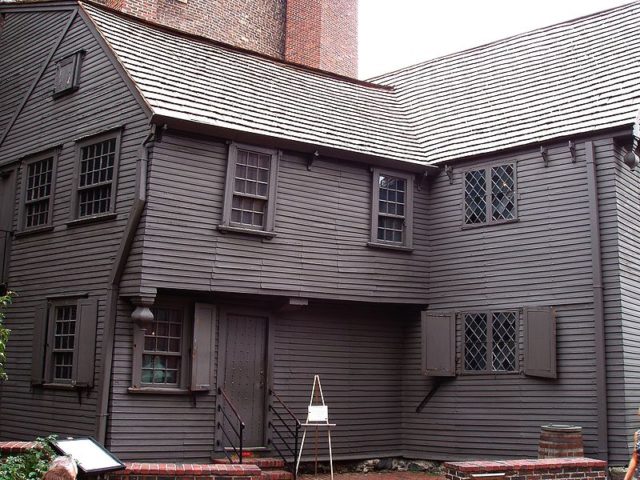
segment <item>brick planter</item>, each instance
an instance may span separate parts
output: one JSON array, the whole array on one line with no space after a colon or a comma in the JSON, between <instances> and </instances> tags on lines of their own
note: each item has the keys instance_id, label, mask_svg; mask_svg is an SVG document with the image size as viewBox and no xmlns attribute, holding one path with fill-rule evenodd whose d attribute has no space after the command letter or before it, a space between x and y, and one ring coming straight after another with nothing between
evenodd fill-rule
<instances>
[{"instance_id":1,"label":"brick planter","mask_svg":"<svg viewBox=\"0 0 640 480\"><path fill-rule=\"evenodd\" d=\"M127 465L125 470L118 471L107 475L107 480L259 480L261 476L261 472L260 468L254 465L249 465L195 464L161 464L139 463L132 463Z\"/></svg>"},{"instance_id":2,"label":"brick planter","mask_svg":"<svg viewBox=\"0 0 640 480\"><path fill-rule=\"evenodd\" d=\"M449 462L444 464L446 480L551 480L600 479L605 480L607 463L603 461L580 457L564 458L493 461Z\"/></svg>"}]
</instances>

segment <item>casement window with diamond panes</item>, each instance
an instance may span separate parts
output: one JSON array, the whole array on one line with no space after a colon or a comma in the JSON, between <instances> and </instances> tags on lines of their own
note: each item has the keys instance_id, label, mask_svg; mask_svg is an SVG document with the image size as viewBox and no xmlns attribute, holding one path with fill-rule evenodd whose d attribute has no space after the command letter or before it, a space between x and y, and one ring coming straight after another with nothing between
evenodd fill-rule
<instances>
[{"instance_id":1,"label":"casement window with diamond panes","mask_svg":"<svg viewBox=\"0 0 640 480\"><path fill-rule=\"evenodd\" d=\"M114 209L120 140L120 135L116 133L90 139L78 144L78 159L75 204L75 217L79 219L112 213Z\"/></svg>"},{"instance_id":2,"label":"casement window with diamond panes","mask_svg":"<svg viewBox=\"0 0 640 480\"><path fill-rule=\"evenodd\" d=\"M278 153L274 150L236 144L230 144L226 183L225 202L221 229L236 230L236 231L269 233L274 231L275 198L278 161Z\"/></svg>"},{"instance_id":3,"label":"casement window with diamond panes","mask_svg":"<svg viewBox=\"0 0 640 480\"><path fill-rule=\"evenodd\" d=\"M93 385L97 318L97 300L92 298L51 299L35 309L33 328L32 385L62 385L82 387L89 387Z\"/></svg>"},{"instance_id":4,"label":"casement window with diamond panes","mask_svg":"<svg viewBox=\"0 0 640 480\"><path fill-rule=\"evenodd\" d=\"M55 171L57 152L37 157L26 161L23 166L23 181L21 226L23 230L37 229L51 225Z\"/></svg>"},{"instance_id":5,"label":"casement window with diamond panes","mask_svg":"<svg viewBox=\"0 0 640 480\"><path fill-rule=\"evenodd\" d=\"M455 376L459 374L489 374L493 376L498 374L523 373L528 376L548 378L557 378L556 361L556 315L555 308L548 306L529 306L521 308L467 311L462 313L450 311L423 311L421 317L422 369L423 375L434 376Z\"/></svg>"},{"instance_id":6,"label":"casement window with diamond panes","mask_svg":"<svg viewBox=\"0 0 640 480\"><path fill-rule=\"evenodd\" d=\"M513 372L517 370L518 311L491 311L485 312L463 313L464 352L463 359L463 370L467 372Z\"/></svg>"},{"instance_id":7,"label":"casement window with diamond panes","mask_svg":"<svg viewBox=\"0 0 640 480\"><path fill-rule=\"evenodd\" d=\"M515 164L501 164L470 170L464 172L464 202L463 223L468 226L509 222L517 219L517 204Z\"/></svg>"},{"instance_id":8,"label":"casement window with diamond panes","mask_svg":"<svg viewBox=\"0 0 640 480\"><path fill-rule=\"evenodd\" d=\"M397 172L390 172L379 169L373 169L371 235L369 246L385 246L407 248L412 247L412 221L413 199L413 177L408 174Z\"/></svg>"}]
</instances>

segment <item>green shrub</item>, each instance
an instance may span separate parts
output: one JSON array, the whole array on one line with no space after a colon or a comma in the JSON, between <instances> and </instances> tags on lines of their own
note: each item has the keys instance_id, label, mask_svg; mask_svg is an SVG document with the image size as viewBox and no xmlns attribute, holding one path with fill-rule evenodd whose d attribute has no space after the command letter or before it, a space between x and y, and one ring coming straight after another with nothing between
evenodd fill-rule
<instances>
[{"instance_id":1,"label":"green shrub","mask_svg":"<svg viewBox=\"0 0 640 480\"><path fill-rule=\"evenodd\" d=\"M10 291L0 297L0 381L7 380L6 369L6 358L5 353L6 345L8 341L10 333L10 330L4 326L4 320L5 316L4 311L11 303L14 293Z\"/></svg>"},{"instance_id":2,"label":"green shrub","mask_svg":"<svg viewBox=\"0 0 640 480\"><path fill-rule=\"evenodd\" d=\"M38 445L24 453L12 455L0 458L0 480L41 480L48 468L51 459L56 455L51 446L51 441L55 439L55 436L50 436L44 439L40 438L37 439Z\"/></svg>"}]
</instances>

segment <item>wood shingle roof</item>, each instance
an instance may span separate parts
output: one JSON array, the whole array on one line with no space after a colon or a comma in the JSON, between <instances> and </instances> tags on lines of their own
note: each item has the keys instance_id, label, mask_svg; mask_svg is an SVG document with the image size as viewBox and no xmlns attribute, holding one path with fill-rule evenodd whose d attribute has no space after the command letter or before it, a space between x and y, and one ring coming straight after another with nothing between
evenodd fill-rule
<instances>
[{"instance_id":1,"label":"wood shingle roof","mask_svg":"<svg viewBox=\"0 0 640 480\"><path fill-rule=\"evenodd\" d=\"M634 124L640 101L640 2L627 5L515 36L483 46L432 60L377 77L372 81L394 86L428 162L442 162L593 131Z\"/></svg>"},{"instance_id":2,"label":"wood shingle roof","mask_svg":"<svg viewBox=\"0 0 640 480\"><path fill-rule=\"evenodd\" d=\"M326 74L224 46L213 42L159 28L85 3L81 6L88 14L121 63L152 110L157 115L273 137L397 160L425 162L392 89Z\"/></svg>"},{"instance_id":3,"label":"wood shingle roof","mask_svg":"<svg viewBox=\"0 0 640 480\"><path fill-rule=\"evenodd\" d=\"M547 27L385 74L372 80L376 84L356 81L308 69L151 25L85 2L80 4L123 66L155 115L366 155L419 163L439 163L606 129L635 125L640 99L640 1L628 5Z\"/></svg>"}]
</instances>

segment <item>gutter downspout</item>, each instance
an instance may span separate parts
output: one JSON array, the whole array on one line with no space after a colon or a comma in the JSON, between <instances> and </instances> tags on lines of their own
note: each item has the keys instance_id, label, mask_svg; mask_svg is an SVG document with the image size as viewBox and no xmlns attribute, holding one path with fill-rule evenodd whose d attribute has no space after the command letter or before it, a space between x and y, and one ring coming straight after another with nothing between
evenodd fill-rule
<instances>
[{"instance_id":1,"label":"gutter downspout","mask_svg":"<svg viewBox=\"0 0 640 480\"><path fill-rule=\"evenodd\" d=\"M604 318L603 286L600 221L598 198L597 171L593 141L585 141L585 147L587 182L589 201L591 236L591 250L593 282L595 346L596 378L597 420L597 455L599 459L608 460L608 418L606 372L606 344Z\"/></svg>"},{"instance_id":2,"label":"gutter downspout","mask_svg":"<svg viewBox=\"0 0 640 480\"><path fill-rule=\"evenodd\" d=\"M146 202L147 175L149 152L156 137L156 125L151 125L150 133L142 143L139 150L136 168L136 188L135 197L129 213L127 224L110 273L106 296L101 361L102 369L99 387L97 412L96 439L104 446L106 439L113 356L113 351L115 340L115 325L119 292L119 285Z\"/></svg>"}]
</instances>

